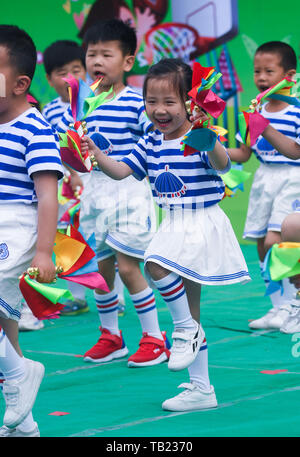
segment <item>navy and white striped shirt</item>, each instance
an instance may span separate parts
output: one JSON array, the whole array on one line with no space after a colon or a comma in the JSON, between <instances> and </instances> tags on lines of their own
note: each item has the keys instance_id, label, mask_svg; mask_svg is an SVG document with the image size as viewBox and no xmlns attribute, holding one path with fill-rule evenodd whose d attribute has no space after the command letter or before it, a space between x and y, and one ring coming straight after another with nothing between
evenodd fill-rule
<instances>
[{"instance_id":1,"label":"navy and white striped shirt","mask_svg":"<svg viewBox=\"0 0 300 457\"><path fill-rule=\"evenodd\" d=\"M63 115L70 105L68 102L63 102L60 96L47 104L43 107L42 114L44 117L49 123L55 127L57 126L63 116Z\"/></svg>"},{"instance_id":2,"label":"navy and white striped shirt","mask_svg":"<svg viewBox=\"0 0 300 457\"><path fill-rule=\"evenodd\" d=\"M230 169L231 164L229 159L226 169L218 172L211 166L208 156L206 152L200 152L184 157L181 147L181 142L183 137L173 140L164 141L163 134L156 130L141 138L130 155L122 159L133 171L136 178L141 180L148 176L155 201L161 207L171 209L178 207L189 209L194 209L202 207L207 207L216 204L223 198L225 189L224 183L218 174L226 173Z\"/></svg>"},{"instance_id":3,"label":"navy and white striped shirt","mask_svg":"<svg viewBox=\"0 0 300 457\"><path fill-rule=\"evenodd\" d=\"M0 124L0 203L10 202L25 203L30 204L37 201L34 187L34 183L31 177L33 173L41 171L56 171L58 175L58 179L63 176L63 171L61 162L58 137L51 126L47 123L36 108L30 108L12 121L4 124Z\"/></svg>"},{"instance_id":4,"label":"navy and white striped shirt","mask_svg":"<svg viewBox=\"0 0 300 457\"><path fill-rule=\"evenodd\" d=\"M117 160L122 158L130 153L139 139L152 125L145 113L144 105L142 96L127 86L110 102L103 104L93 111L90 115L85 118L89 136L95 132L101 133L105 138L111 142L113 148L109 155ZM69 128L69 124L74 122L69 108L56 128L60 132L64 132Z\"/></svg>"}]
</instances>

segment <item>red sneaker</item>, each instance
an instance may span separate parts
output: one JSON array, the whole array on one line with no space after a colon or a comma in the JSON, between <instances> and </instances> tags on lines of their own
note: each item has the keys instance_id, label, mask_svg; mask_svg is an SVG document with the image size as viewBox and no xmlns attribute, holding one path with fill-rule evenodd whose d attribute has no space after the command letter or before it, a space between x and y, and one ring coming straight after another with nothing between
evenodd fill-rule
<instances>
[{"instance_id":1,"label":"red sneaker","mask_svg":"<svg viewBox=\"0 0 300 457\"><path fill-rule=\"evenodd\" d=\"M130 356L128 360L128 367L136 367L149 366L156 365L168 360L170 356L170 352L168 348L167 349L168 343L165 333L166 332L162 332L164 338L163 340L150 336L146 333L143 333L143 336L139 344L139 348L136 353Z\"/></svg>"},{"instance_id":2,"label":"red sneaker","mask_svg":"<svg viewBox=\"0 0 300 457\"><path fill-rule=\"evenodd\" d=\"M121 331L120 336L114 335L108 330L104 328L100 327L101 335L97 343L88 351L84 355L84 362L96 362L94 363L102 362L107 362L117 358L122 358L128 354L128 349L126 346Z\"/></svg>"}]
</instances>

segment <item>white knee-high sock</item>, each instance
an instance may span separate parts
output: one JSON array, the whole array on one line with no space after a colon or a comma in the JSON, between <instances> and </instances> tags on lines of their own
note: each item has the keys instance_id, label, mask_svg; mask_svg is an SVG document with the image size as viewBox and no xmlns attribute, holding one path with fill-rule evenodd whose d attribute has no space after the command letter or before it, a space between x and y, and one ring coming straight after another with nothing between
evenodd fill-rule
<instances>
[{"instance_id":1,"label":"white knee-high sock","mask_svg":"<svg viewBox=\"0 0 300 457\"><path fill-rule=\"evenodd\" d=\"M190 382L195 384L205 391L209 391L211 386L210 383L208 369L208 354L206 338L204 338L199 351L194 361L188 368L190 378Z\"/></svg>"},{"instance_id":2,"label":"white knee-high sock","mask_svg":"<svg viewBox=\"0 0 300 457\"><path fill-rule=\"evenodd\" d=\"M20 378L24 376L25 372L25 365L24 358L19 355L14 348L10 342L8 338L2 328L0 331L0 370L3 374L4 380L10 380Z\"/></svg>"},{"instance_id":3,"label":"white knee-high sock","mask_svg":"<svg viewBox=\"0 0 300 457\"><path fill-rule=\"evenodd\" d=\"M164 278L159 280L153 281L167 305L172 317L173 323L175 328L194 328L195 326L191 315L183 281L181 277L175 273L172 272Z\"/></svg>"},{"instance_id":4,"label":"white knee-high sock","mask_svg":"<svg viewBox=\"0 0 300 457\"><path fill-rule=\"evenodd\" d=\"M163 340L163 337L159 325L156 305L154 293L150 287L148 287L141 292L134 294L129 294L132 300L140 322L142 329L143 333L146 333L150 336Z\"/></svg>"},{"instance_id":5,"label":"white knee-high sock","mask_svg":"<svg viewBox=\"0 0 300 457\"><path fill-rule=\"evenodd\" d=\"M119 336L120 334L118 323L118 295L115 289L108 293L102 295L94 292L94 296L96 301L96 304L102 328L108 329L111 333Z\"/></svg>"},{"instance_id":6,"label":"white knee-high sock","mask_svg":"<svg viewBox=\"0 0 300 457\"><path fill-rule=\"evenodd\" d=\"M296 298L296 294L298 290L295 287L291 282L290 284L289 278L284 278L282 279L283 293L282 295L284 303L285 302L289 302L294 299Z\"/></svg>"},{"instance_id":7,"label":"white knee-high sock","mask_svg":"<svg viewBox=\"0 0 300 457\"><path fill-rule=\"evenodd\" d=\"M115 274L114 287L118 295L120 302L121 300L124 304L124 285L119 274L119 271L118 264L116 261L115 266Z\"/></svg>"}]
</instances>

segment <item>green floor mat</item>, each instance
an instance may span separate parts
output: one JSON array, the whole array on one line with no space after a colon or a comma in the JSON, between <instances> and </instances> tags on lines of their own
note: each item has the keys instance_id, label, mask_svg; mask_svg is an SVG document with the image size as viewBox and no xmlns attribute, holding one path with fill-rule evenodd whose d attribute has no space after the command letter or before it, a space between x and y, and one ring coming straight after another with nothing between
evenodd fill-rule
<instances>
[{"instance_id":1,"label":"green floor mat","mask_svg":"<svg viewBox=\"0 0 300 457\"><path fill-rule=\"evenodd\" d=\"M90 364L83 362L82 356L99 338L99 320L92 293L88 292L90 312L77 316L60 318L51 322L46 322L42 330L20 333L20 340L25 356L41 362L45 365L46 371L33 411L34 418L38 423L42 437L277 437L298 437L300 418L300 361L299 334L287 335L271 330L253 331L248 328L249 320L258 318L270 308L270 299L264 296L265 288L260 276L255 245L242 246L252 279L249 284L218 287L210 286L202 289L201 320L207 336L210 379L215 388L218 401L218 409L199 412L170 413L161 409L161 405L164 400L180 392L177 387L180 383L188 381L188 371L169 372L166 363L155 367L139 368L127 368L127 359L117 360L104 364ZM136 352L141 336L141 330L137 316L126 292L126 313L118 320L130 353ZM160 325L171 339L172 327L169 311L156 293ZM4 401L0 402L0 414L4 413ZM67 414L51 415L58 412Z\"/></svg>"}]
</instances>

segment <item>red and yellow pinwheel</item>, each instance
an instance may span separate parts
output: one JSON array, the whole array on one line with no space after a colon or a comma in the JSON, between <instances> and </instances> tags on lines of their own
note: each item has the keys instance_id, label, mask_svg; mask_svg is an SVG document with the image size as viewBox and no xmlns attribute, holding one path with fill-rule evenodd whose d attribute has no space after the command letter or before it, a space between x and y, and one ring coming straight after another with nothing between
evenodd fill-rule
<instances>
[{"instance_id":1,"label":"red and yellow pinwheel","mask_svg":"<svg viewBox=\"0 0 300 457\"><path fill-rule=\"evenodd\" d=\"M57 274L57 278L68 280L92 289L98 288L105 291L109 291L108 287L104 279L98 272L98 268L95 251L95 238L93 234L87 243L81 233L70 225L68 235L57 232L54 248L54 254ZM70 291L47 284L41 284L35 279L38 275L38 269L33 267L27 270L20 278L19 286L23 296L34 315L39 319L50 319L59 317L60 310L65 306L59 301L73 297Z\"/></svg>"}]
</instances>

